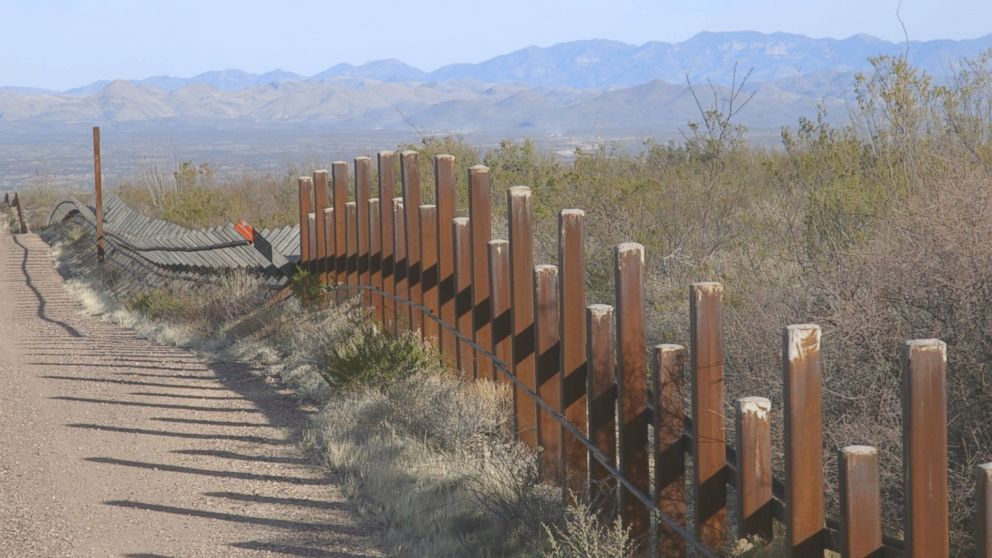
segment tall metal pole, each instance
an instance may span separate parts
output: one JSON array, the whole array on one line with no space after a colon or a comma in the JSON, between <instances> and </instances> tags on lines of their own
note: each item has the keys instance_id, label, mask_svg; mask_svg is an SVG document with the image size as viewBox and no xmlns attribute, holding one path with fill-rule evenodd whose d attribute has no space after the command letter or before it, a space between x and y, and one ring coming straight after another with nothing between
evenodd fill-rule
<instances>
[{"instance_id":1,"label":"tall metal pole","mask_svg":"<svg viewBox=\"0 0 992 558\"><path fill-rule=\"evenodd\" d=\"M97 255L99 262L103 262L105 254L104 222L103 211L102 180L100 139L100 127L93 127L93 147L94 169L95 203L96 231Z\"/></svg>"}]
</instances>

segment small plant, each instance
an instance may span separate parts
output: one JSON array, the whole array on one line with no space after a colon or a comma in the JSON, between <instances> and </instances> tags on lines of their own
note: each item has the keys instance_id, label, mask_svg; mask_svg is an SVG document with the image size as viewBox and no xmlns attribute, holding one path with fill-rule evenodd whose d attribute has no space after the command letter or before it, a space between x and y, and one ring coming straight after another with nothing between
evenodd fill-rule
<instances>
[{"instance_id":1,"label":"small plant","mask_svg":"<svg viewBox=\"0 0 992 558\"><path fill-rule=\"evenodd\" d=\"M324 302L325 296L318 276L302 268L298 268L290 281L290 288L299 300L302 306L306 309L316 308Z\"/></svg>"},{"instance_id":2,"label":"small plant","mask_svg":"<svg viewBox=\"0 0 992 558\"><path fill-rule=\"evenodd\" d=\"M336 389L363 387L381 388L416 372L437 367L438 357L429 350L414 333L408 333L395 337L385 335L368 319L363 315L353 318L356 322L346 340L314 347L313 351L318 369L326 381Z\"/></svg>"},{"instance_id":3,"label":"small plant","mask_svg":"<svg viewBox=\"0 0 992 558\"><path fill-rule=\"evenodd\" d=\"M545 558L629 558L636 555L637 548L628 528L624 527L618 517L611 525L605 525L587 505L577 504L567 508L565 522L560 526L544 526L547 536L547 549L541 554Z\"/></svg>"},{"instance_id":4,"label":"small plant","mask_svg":"<svg viewBox=\"0 0 992 558\"><path fill-rule=\"evenodd\" d=\"M183 315L185 305L178 297L162 289L153 289L142 292L136 292L125 305L128 310L141 314L150 319L176 320Z\"/></svg>"}]
</instances>

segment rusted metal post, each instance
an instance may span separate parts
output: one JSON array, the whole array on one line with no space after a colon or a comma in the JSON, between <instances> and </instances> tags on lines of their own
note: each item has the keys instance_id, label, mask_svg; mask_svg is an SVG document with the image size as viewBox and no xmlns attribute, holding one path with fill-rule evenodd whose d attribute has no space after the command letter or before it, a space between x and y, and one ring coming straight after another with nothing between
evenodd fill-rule
<instances>
[{"instance_id":1,"label":"rusted metal post","mask_svg":"<svg viewBox=\"0 0 992 558\"><path fill-rule=\"evenodd\" d=\"M421 238L420 231L419 207L422 201L418 161L418 153L414 151L402 151L400 164L403 201L405 209L406 243L406 256L407 292L400 294L419 306L422 302L420 281L422 270L420 260L421 253L420 242ZM422 311L411 306L407 306L411 331L423 331L424 317Z\"/></svg>"},{"instance_id":2,"label":"rusted metal post","mask_svg":"<svg viewBox=\"0 0 992 558\"><path fill-rule=\"evenodd\" d=\"M838 456L840 504L840 550L843 558L863 558L881 556L883 548L883 533L881 521L881 513L878 452L873 446L848 446L841 449Z\"/></svg>"},{"instance_id":3,"label":"rusted metal post","mask_svg":"<svg viewBox=\"0 0 992 558\"><path fill-rule=\"evenodd\" d=\"M902 348L903 471L904 475L904 530L906 558L946 558L949 553L948 510L946 373L946 344L938 339L908 340Z\"/></svg>"},{"instance_id":4,"label":"rusted metal post","mask_svg":"<svg viewBox=\"0 0 992 558\"><path fill-rule=\"evenodd\" d=\"M395 295L394 256L394 232L393 202L395 183L395 163L394 154L390 151L382 151L377 154L378 170L378 180L380 204L380 215L382 250L382 279L379 287L387 294ZM383 314L385 331L395 333L395 302L388 297L383 297Z\"/></svg>"},{"instance_id":5,"label":"rusted metal post","mask_svg":"<svg viewBox=\"0 0 992 558\"><path fill-rule=\"evenodd\" d=\"M814 324L799 324L786 327L783 334L784 380L785 472L787 519L786 523L787 547L791 557L823 556L825 542L823 533L824 519L822 405L822 359L820 349L820 327Z\"/></svg>"},{"instance_id":6,"label":"rusted metal post","mask_svg":"<svg viewBox=\"0 0 992 558\"><path fill-rule=\"evenodd\" d=\"M704 282L690 285L690 321L692 386L693 452L695 526L697 535L706 547L721 548L727 541L727 531L724 390L722 330L722 305L723 287L720 283Z\"/></svg>"},{"instance_id":7,"label":"rusted metal post","mask_svg":"<svg viewBox=\"0 0 992 558\"><path fill-rule=\"evenodd\" d=\"M501 362L511 371L512 357L511 328L510 314L509 243L505 240L492 240L488 242L489 254L489 279L493 318L492 323L492 351ZM497 370L494 365L493 380L501 382L509 382L505 372ZM516 393L514 392L514 402Z\"/></svg>"},{"instance_id":8,"label":"rusted metal post","mask_svg":"<svg viewBox=\"0 0 992 558\"><path fill-rule=\"evenodd\" d=\"M586 340L584 319L585 305L585 244L584 211L576 209L565 209L559 213L559 287L561 304L560 313L561 320L560 343L561 365L563 373L563 404L565 418L581 432L587 435L586 362ZM572 436L565 434L563 443L566 497L583 498L588 482L587 450L580 441Z\"/></svg>"},{"instance_id":9,"label":"rusted metal post","mask_svg":"<svg viewBox=\"0 0 992 558\"><path fill-rule=\"evenodd\" d=\"M440 348L440 329L438 324L432 317L436 318L440 314L438 294L437 241L437 209L435 205L421 205L419 209L419 219L421 226L421 282L420 280L422 304L430 310L430 316L424 316L424 323L422 331L423 339L436 348Z\"/></svg>"},{"instance_id":10,"label":"rusted metal post","mask_svg":"<svg viewBox=\"0 0 992 558\"><path fill-rule=\"evenodd\" d=\"M453 251L453 231L451 224L456 212L455 171L455 158L450 155L439 155L434 158L435 190L435 203L437 207L437 238L439 314L444 324L456 325L455 306ZM443 328L440 333L440 341L441 351L449 364L456 365L457 353L454 333Z\"/></svg>"},{"instance_id":11,"label":"rusted metal post","mask_svg":"<svg viewBox=\"0 0 992 558\"><path fill-rule=\"evenodd\" d=\"M368 220L369 202L371 195L371 158L362 156L354 159L355 198L357 206L356 226L357 234L357 255L356 262L357 284L361 286L366 286L370 284L369 266L370 249ZM371 294L362 290L360 300L363 305L371 305Z\"/></svg>"},{"instance_id":12,"label":"rusted metal post","mask_svg":"<svg viewBox=\"0 0 992 558\"><path fill-rule=\"evenodd\" d=\"M346 267L346 271L347 297L354 297L360 294L357 288L359 279L358 274L357 261L358 251L357 206L357 202L349 202L345 204L346 210L346 248L347 252Z\"/></svg>"},{"instance_id":13,"label":"rusted metal post","mask_svg":"<svg viewBox=\"0 0 992 558\"><path fill-rule=\"evenodd\" d=\"M535 327L537 362L537 375L538 395L547 403L560 412L562 411L562 384L559 341L560 331L558 284L558 268L552 265L538 265L534 270L535 312ZM563 429L553 416L539 408L538 433L539 446L542 448L539 472L541 479L556 486L561 486L563 482L563 455L562 451Z\"/></svg>"},{"instance_id":14,"label":"rusted metal post","mask_svg":"<svg viewBox=\"0 0 992 558\"><path fill-rule=\"evenodd\" d=\"M308 229L308 237L310 240L308 254L308 265L312 271L316 264L317 253L315 240L317 235L316 222L315 214L312 212L307 215Z\"/></svg>"},{"instance_id":15,"label":"rusted metal post","mask_svg":"<svg viewBox=\"0 0 992 558\"><path fill-rule=\"evenodd\" d=\"M491 180L489 168L481 165L477 165L470 168L468 172L470 230L471 234L472 264L473 322L474 341L483 347L490 347L492 342L488 271L488 242L491 238ZM492 363L480 354L475 353L475 378L492 378ZM531 274L533 267L527 270L529 289L533 289Z\"/></svg>"},{"instance_id":16,"label":"rusted metal post","mask_svg":"<svg viewBox=\"0 0 992 558\"><path fill-rule=\"evenodd\" d=\"M645 319L644 310L644 247L636 243L624 243L617 246L614 253L615 286L617 315L618 381L620 428L620 468L626 478L645 494L649 494L647 380ZM650 522L649 510L625 490L621 488L621 510L625 525L630 526L633 536L641 536L647 533Z\"/></svg>"},{"instance_id":17,"label":"rusted metal post","mask_svg":"<svg viewBox=\"0 0 992 558\"><path fill-rule=\"evenodd\" d=\"M328 207L328 174L326 170L318 170L313 172L314 203L315 225L317 233L316 238L312 239L312 243L316 246L317 259L313 264L314 269L321 283L326 284L328 276L327 265L328 251L324 234L326 214L323 210Z\"/></svg>"},{"instance_id":18,"label":"rusted metal post","mask_svg":"<svg viewBox=\"0 0 992 558\"><path fill-rule=\"evenodd\" d=\"M992 558L992 462L980 465L977 469L976 474L976 524L975 537L976 541L975 550L976 558Z\"/></svg>"},{"instance_id":19,"label":"rusted metal post","mask_svg":"<svg viewBox=\"0 0 992 558\"><path fill-rule=\"evenodd\" d=\"M323 234L325 251L326 251L324 264L323 283L327 285L334 284L330 281L333 274L332 270L334 261L333 248L335 241L335 232L334 219L335 215L333 207L328 207L323 210L324 218L324 229Z\"/></svg>"},{"instance_id":20,"label":"rusted metal post","mask_svg":"<svg viewBox=\"0 0 992 558\"><path fill-rule=\"evenodd\" d=\"M369 285L378 289L382 289L382 279L381 275L382 265L382 245L380 215L380 198L369 198L368 212L369 258ZM373 315L380 324L384 324L383 303L383 297L378 294L372 294L371 299L373 307Z\"/></svg>"},{"instance_id":21,"label":"rusted metal post","mask_svg":"<svg viewBox=\"0 0 992 558\"><path fill-rule=\"evenodd\" d=\"M95 198L95 208L97 256L99 262L103 262L105 257L105 242L102 185L102 171L100 137L100 127L92 127L93 139L94 176ZM23 234L27 232L19 198L18 201L18 213Z\"/></svg>"},{"instance_id":22,"label":"rusted metal post","mask_svg":"<svg viewBox=\"0 0 992 558\"><path fill-rule=\"evenodd\" d=\"M335 243L334 252L335 258L334 267L334 283L340 285L345 283L345 276L347 263L346 234L346 211L345 207L348 197L348 164L343 161L332 162L331 177L332 181L333 197L332 201L335 212ZM341 291L338 291L337 301L342 301Z\"/></svg>"},{"instance_id":23,"label":"rusted metal post","mask_svg":"<svg viewBox=\"0 0 992 558\"><path fill-rule=\"evenodd\" d=\"M456 319L458 332L464 339L472 340L472 297L471 248L470 222L468 218L461 217L452 219L453 239L453 254L455 274L455 285ZM470 377L473 373L473 350L466 342L460 342L457 348L457 355L458 369L463 377Z\"/></svg>"},{"instance_id":24,"label":"rusted metal post","mask_svg":"<svg viewBox=\"0 0 992 558\"><path fill-rule=\"evenodd\" d=\"M311 241L308 223L308 216L312 210L312 182L310 177L299 177L298 181L299 199L300 244L300 253L299 268L309 270L310 248Z\"/></svg>"},{"instance_id":25,"label":"rusted metal post","mask_svg":"<svg viewBox=\"0 0 992 558\"><path fill-rule=\"evenodd\" d=\"M738 490L737 507L739 521L737 532L737 538L759 537L766 542L773 538L772 523L772 493L770 400L762 397L745 397L737 400L735 421L737 442L736 463L736 485Z\"/></svg>"},{"instance_id":26,"label":"rusted metal post","mask_svg":"<svg viewBox=\"0 0 992 558\"><path fill-rule=\"evenodd\" d=\"M685 407L682 395L685 350L682 345L663 344L653 347L652 358L654 389L655 479L655 499L660 510L684 527L686 520L685 464L685 448L683 439ZM659 557L685 556L686 546L683 538L664 525L659 525Z\"/></svg>"},{"instance_id":27,"label":"rusted metal post","mask_svg":"<svg viewBox=\"0 0 992 558\"><path fill-rule=\"evenodd\" d=\"M589 402L588 418L589 437L597 449L610 458L611 463L616 464L616 367L614 315L612 306L600 304L593 304L586 307L588 393L587 398ZM606 500L604 508L616 503L617 485L611 474L590 455L590 485L589 492L592 499L596 500L602 497Z\"/></svg>"},{"instance_id":28,"label":"rusted metal post","mask_svg":"<svg viewBox=\"0 0 992 558\"><path fill-rule=\"evenodd\" d=\"M408 300L409 293L407 279L406 232L404 204L402 198L398 197L393 199L393 211L394 221L393 225L394 235L394 267L396 296L401 300ZM397 301L394 306L395 312L394 318L396 333L410 329L409 312L408 306Z\"/></svg>"},{"instance_id":29,"label":"rusted metal post","mask_svg":"<svg viewBox=\"0 0 992 558\"><path fill-rule=\"evenodd\" d=\"M522 383L532 390L536 390L534 342L534 307L532 273L534 267L531 189L523 186L515 186L508 189L508 220L510 252L512 344L514 373ZM516 424L519 439L533 448L537 447L537 425L536 406L521 389L517 394Z\"/></svg>"}]
</instances>

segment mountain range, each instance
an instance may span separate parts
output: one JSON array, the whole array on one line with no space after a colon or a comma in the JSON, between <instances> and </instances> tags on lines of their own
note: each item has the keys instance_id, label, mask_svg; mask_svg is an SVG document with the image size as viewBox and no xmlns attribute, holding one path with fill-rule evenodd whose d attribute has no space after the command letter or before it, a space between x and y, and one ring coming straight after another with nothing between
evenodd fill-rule
<instances>
[{"instance_id":1,"label":"mountain range","mask_svg":"<svg viewBox=\"0 0 992 558\"><path fill-rule=\"evenodd\" d=\"M239 123L317 122L349 129L412 129L428 132L471 132L481 130L514 130L524 133L567 133L594 130L616 133L673 130L698 113L695 99L685 83L726 96L729 86L749 72L747 92L755 95L740 121L752 127L774 128L815 112L819 103L835 110L850 101L853 75L870 67L870 56L906 54L911 63L944 80L963 57L973 57L992 47L992 34L969 40L938 40L897 44L861 34L844 39L811 38L788 33L704 32L678 43L652 42L636 45L610 40L582 40L541 47L532 46L478 63L449 65L427 72L395 60L379 60L360 65L338 64L309 77L280 69L258 74L232 69L206 72L192 77L157 76L135 80L103 80L62 92L0 86L0 129L21 124L76 125L81 123L163 121L206 124L220 121Z\"/></svg>"}]
</instances>

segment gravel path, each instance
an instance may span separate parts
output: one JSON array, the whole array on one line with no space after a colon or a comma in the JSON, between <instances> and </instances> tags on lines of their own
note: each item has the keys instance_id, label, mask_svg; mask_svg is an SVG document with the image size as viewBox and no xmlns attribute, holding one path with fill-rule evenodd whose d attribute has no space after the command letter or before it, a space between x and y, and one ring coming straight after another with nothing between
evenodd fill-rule
<instances>
[{"instance_id":1,"label":"gravel path","mask_svg":"<svg viewBox=\"0 0 992 558\"><path fill-rule=\"evenodd\" d=\"M118 556L141 557L188 556L379 556L372 527L363 524L334 482L300 452L293 439L306 415L286 393L246 373L240 364L208 365L191 353L138 338L133 332L83 315L50 262L47 245L35 235L0 236L0 556Z\"/></svg>"}]
</instances>

